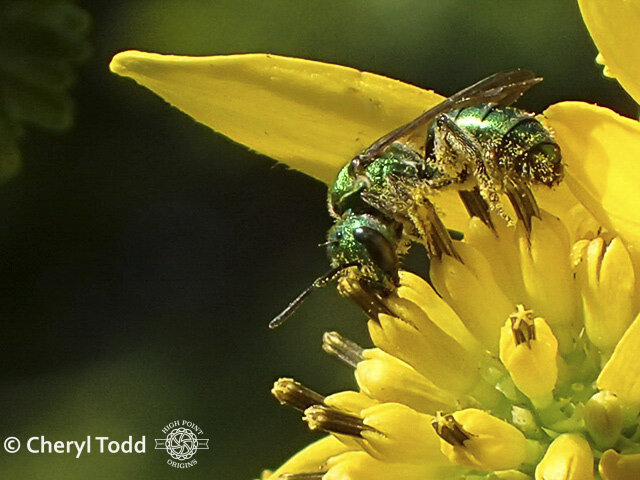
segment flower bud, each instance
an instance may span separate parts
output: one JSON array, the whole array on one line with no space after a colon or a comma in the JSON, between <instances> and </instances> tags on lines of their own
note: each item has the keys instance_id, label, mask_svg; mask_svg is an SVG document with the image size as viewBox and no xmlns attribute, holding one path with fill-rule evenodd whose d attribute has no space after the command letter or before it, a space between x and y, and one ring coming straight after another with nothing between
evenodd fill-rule
<instances>
[{"instance_id":1,"label":"flower bud","mask_svg":"<svg viewBox=\"0 0 640 480\"><path fill-rule=\"evenodd\" d=\"M516 469L525 461L527 450L527 441L525 437L518 429L506 422L478 409L465 409L449 415L438 415L434 421L433 425L441 439L440 446L441 450L449 459L452 463L482 470L499 470Z\"/></svg>"},{"instance_id":2,"label":"flower bud","mask_svg":"<svg viewBox=\"0 0 640 480\"><path fill-rule=\"evenodd\" d=\"M635 308L635 275L631 259L625 246L619 238L614 238L607 247L603 238L596 238L590 242L583 251L576 272L577 279L581 287L585 328L591 342L601 350L610 353L618 342L633 319L633 315Z\"/></svg>"},{"instance_id":3,"label":"flower bud","mask_svg":"<svg viewBox=\"0 0 640 480\"><path fill-rule=\"evenodd\" d=\"M494 472L489 476L488 475L487 480L533 480L531 476L517 470L506 470L502 471Z\"/></svg>"},{"instance_id":4,"label":"flower bud","mask_svg":"<svg viewBox=\"0 0 640 480\"><path fill-rule=\"evenodd\" d=\"M281 475L315 471L319 471L322 465L330 458L346 451L350 449L333 436L327 436L309 445L305 448L297 453L287 461L268 477L274 479L280 478Z\"/></svg>"},{"instance_id":5,"label":"flower bud","mask_svg":"<svg viewBox=\"0 0 640 480\"><path fill-rule=\"evenodd\" d=\"M577 308L577 298L575 284L569 256L570 248L568 234L564 225L559 219L546 212L542 212L542 220L536 217L532 218L532 230L529 238L523 235L520 239L520 257L523 277L525 288L529 298L528 306L546 318L556 333L562 332L560 348L562 352L572 349L570 332Z\"/></svg>"},{"instance_id":6,"label":"flower bud","mask_svg":"<svg viewBox=\"0 0 640 480\"><path fill-rule=\"evenodd\" d=\"M638 362L638 353L640 350L640 314L635 319L616 346L613 353L603 368L597 380L597 385L600 390L606 390L617 396L620 401L627 406L634 406L636 407L640 405L640 382L637 381L640 376L640 362Z\"/></svg>"},{"instance_id":7,"label":"flower bud","mask_svg":"<svg viewBox=\"0 0 640 480\"><path fill-rule=\"evenodd\" d=\"M640 476L640 454L636 454L622 455L613 450L608 450L602 455L599 466L599 470L603 480L637 480Z\"/></svg>"},{"instance_id":8,"label":"flower bud","mask_svg":"<svg viewBox=\"0 0 640 480\"><path fill-rule=\"evenodd\" d=\"M420 464L392 463L379 460L362 451L351 451L331 458L326 464L327 472L321 480L387 480L391 479L418 480L459 477L461 472L454 476L455 467L435 465L422 463Z\"/></svg>"},{"instance_id":9,"label":"flower bud","mask_svg":"<svg viewBox=\"0 0 640 480\"><path fill-rule=\"evenodd\" d=\"M593 454L589 444L585 439L578 435L574 434L562 434L553 441L542 459L536 468L535 473L536 480L594 480L594 473Z\"/></svg>"},{"instance_id":10,"label":"flower bud","mask_svg":"<svg viewBox=\"0 0 640 480\"><path fill-rule=\"evenodd\" d=\"M614 446L621 432L623 424L623 413L621 404L617 397L609 392L605 391L601 391L592 396L587 403L585 407L584 414L585 425L590 435L598 446L603 449Z\"/></svg>"},{"instance_id":11,"label":"flower bud","mask_svg":"<svg viewBox=\"0 0 640 480\"><path fill-rule=\"evenodd\" d=\"M455 247L462 259L462 262L449 256L444 256L440 259L432 259L430 272L434 286L443 299L454 309L470 332L478 339L485 348L492 352L498 352L498 332L503 320L512 309L512 303L501 289L493 275L490 265L486 258L472 247L461 243Z\"/></svg>"},{"instance_id":12,"label":"flower bud","mask_svg":"<svg viewBox=\"0 0 640 480\"><path fill-rule=\"evenodd\" d=\"M376 400L371 398L364 393L352 391L343 391L330 395L325 398L325 405L346 411L347 412L359 415L362 410L370 407L378 403Z\"/></svg>"},{"instance_id":13,"label":"flower bud","mask_svg":"<svg viewBox=\"0 0 640 480\"><path fill-rule=\"evenodd\" d=\"M396 403L384 403L367 409L362 412L363 423L367 428L361 432L361 442L362 448L375 458L392 463L418 463L449 465L448 459L439 451L439 437L431 426L434 416L419 413L404 405Z\"/></svg>"},{"instance_id":14,"label":"flower bud","mask_svg":"<svg viewBox=\"0 0 640 480\"><path fill-rule=\"evenodd\" d=\"M378 349L364 350L364 360L358 363L355 373L356 378L360 387L364 393L383 402L395 402L402 403L420 412L433 414L440 410L449 410L455 408L456 403L455 398L445 391L439 388L404 362Z\"/></svg>"},{"instance_id":15,"label":"flower bud","mask_svg":"<svg viewBox=\"0 0 640 480\"><path fill-rule=\"evenodd\" d=\"M411 314L405 314L402 319L381 313L378 317L379 321L369 321L368 325L371 337L375 345L384 351L404 361L410 365L418 372L444 390L448 390L454 394L463 394L469 392L479 380L479 374L476 360L462 346L426 318L415 318L426 315L416 307ZM416 329L415 324L422 324L421 330Z\"/></svg>"},{"instance_id":16,"label":"flower bud","mask_svg":"<svg viewBox=\"0 0 640 480\"><path fill-rule=\"evenodd\" d=\"M539 317L534 319L531 311L525 310L522 305L518 305L518 310L508 318L505 324L501 329L500 342L500 359L508 370L517 388L530 398L537 407L545 407L552 399L552 392L556 384L558 373L556 358L558 347L558 342L546 321Z\"/></svg>"}]
</instances>

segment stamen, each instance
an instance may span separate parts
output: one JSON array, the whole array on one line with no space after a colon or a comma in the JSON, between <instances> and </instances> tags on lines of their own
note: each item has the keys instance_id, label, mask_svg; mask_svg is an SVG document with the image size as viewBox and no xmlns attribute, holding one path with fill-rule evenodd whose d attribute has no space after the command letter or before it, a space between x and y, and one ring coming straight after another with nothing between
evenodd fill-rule
<instances>
[{"instance_id":1,"label":"stamen","mask_svg":"<svg viewBox=\"0 0 640 480\"><path fill-rule=\"evenodd\" d=\"M527 311L523 305L519 304L517 307L517 311L510 315L509 318L511 322L511 327L516 346L526 342L527 347L531 349L531 342L536 339L536 334L532 309Z\"/></svg>"},{"instance_id":2,"label":"stamen","mask_svg":"<svg viewBox=\"0 0 640 480\"><path fill-rule=\"evenodd\" d=\"M271 392L282 405L286 405L294 408L300 411L304 411L308 408L314 405L320 405L324 404L324 397L316 392L291 379L285 378L281 378L275 382Z\"/></svg>"},{"instance_id":3,"label":"stamen","mask_svg":"<svg viewBox=\"0 0 640 480\"><path fill-rule=\"evenodd\" d=\"M336 357L353 368L356 368L359 363L364 360L363 351L365 350L357 344L343 337L338 332L325 332L323 336L323 350L328 353Z\"/></svg>"},{"instance_id":4,"label":"stamen","mask_svg":"<svg viewBox=\"0 0 640 480\"><path fill-rule=\"evenodd\" d=\"M361 436L362 431L367 430L374 430L365 425L360 417L341 411L337 409L320 405L314 405L305 410L303 420L307 422L310 430L319 430L337 434L342 434L357 437Z\"/></svg>"},{"instance_id":5,"label":"stamen","mask_svg":"<svg viewBox=\"0 0 640 480\"><path fill-rule=\"evenodd\" d=\"M365 289L359 281L353 278L343 277L339 280L338 287L340 294L348 298L358 305L367 315L371 320L378 321L378 315L382 313L393 316L395 315L383 302L379 295Z\"/></svg>"},{"instance_id":6,"label":"stamen","mask_svg":"<svg viewBox=\"0 0 640 480\"><path fill-rule=\"evenodd\" d=\"M438 435L446 442L453 446L462 446L464 442L470 439L472 435L464 430L461 424L457 422L452 414L443 415L442 412L437 412L436 416L432 422L432 425Z\"/></svg>"}]
</instances>

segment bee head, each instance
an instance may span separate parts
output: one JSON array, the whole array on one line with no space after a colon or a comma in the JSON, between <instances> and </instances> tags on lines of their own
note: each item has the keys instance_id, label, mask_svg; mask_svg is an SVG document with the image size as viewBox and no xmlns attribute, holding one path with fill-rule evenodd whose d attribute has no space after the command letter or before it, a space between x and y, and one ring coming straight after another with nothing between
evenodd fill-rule
<instances>
[{"instance_id":1,"label":"bee head","mask_svg":"<svg viewBox=\"0 0 640 480\"><path fill-rule=\"evenodd\" d=\"M389 226L378 218L369 214L354 214L348 212L329 229L327 245L327 253L333 267L337 268L343 265L356 264L358 268L343 269L342 274L353 275L367 287L381 293L388 293L397 285L398 273L397 240Z\"/></svg>"},{"instance_id":2,"label":"bee head","mask_svg":"<svg viewBox=\"0 0 640 480\"><path fill-rule=\"evenodd\" d=\"M391 230L384 222L369 214L354 215L348 210L334 225L328 232L327 251L333 268L318 278L297 297L278 315L269 324L270 328L274 328L280 325L291 316L308 296L315 290L325 286L338 276L343 275L352 275L366 288L382 294L386 294L392 291L398 283L398 259L396 253L396 240Z\"/></svg>"}]
</instances>

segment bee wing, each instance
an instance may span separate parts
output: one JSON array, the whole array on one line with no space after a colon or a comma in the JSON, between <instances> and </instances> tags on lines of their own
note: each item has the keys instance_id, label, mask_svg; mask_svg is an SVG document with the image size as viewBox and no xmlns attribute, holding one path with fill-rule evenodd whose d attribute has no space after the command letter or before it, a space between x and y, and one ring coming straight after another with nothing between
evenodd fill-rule
<instances>
[{"instance_id":1,"label":"bee wing","mask_svg":"<svg viewBox=\"0 0 640 480\"><path fill-rule=\"evenodd\" d=\"M514 102L527 90L542 80L530 71L522 69L516 69L508 71L496 73L454 94L408 123L383 136L356 157L361 165L369 162L395 141L413 132L420 127L427 125L440 115L450 110L466 107L483 103L492 103L504 106L508 106Z\"/></svg>"}]
</instances>

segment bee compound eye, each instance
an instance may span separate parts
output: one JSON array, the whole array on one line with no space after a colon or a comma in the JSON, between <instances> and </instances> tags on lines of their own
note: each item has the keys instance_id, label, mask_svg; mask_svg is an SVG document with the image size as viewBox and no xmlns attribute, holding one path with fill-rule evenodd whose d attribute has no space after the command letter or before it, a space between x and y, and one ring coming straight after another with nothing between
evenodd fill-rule
<instances>
[{"instance_id":1,"label":"bee compound eye","mask_svg":"<svg viewBox=\"0 0 640 480\"><path fill-rule=\"evenodd\" d=\"M386 272L392 273L397 269L397 256L393 246L382 233L374 229L367 227L359 227L354 230L353 235L356 240L364 245L373 263Z\"/></svg>"}]
</instances>

